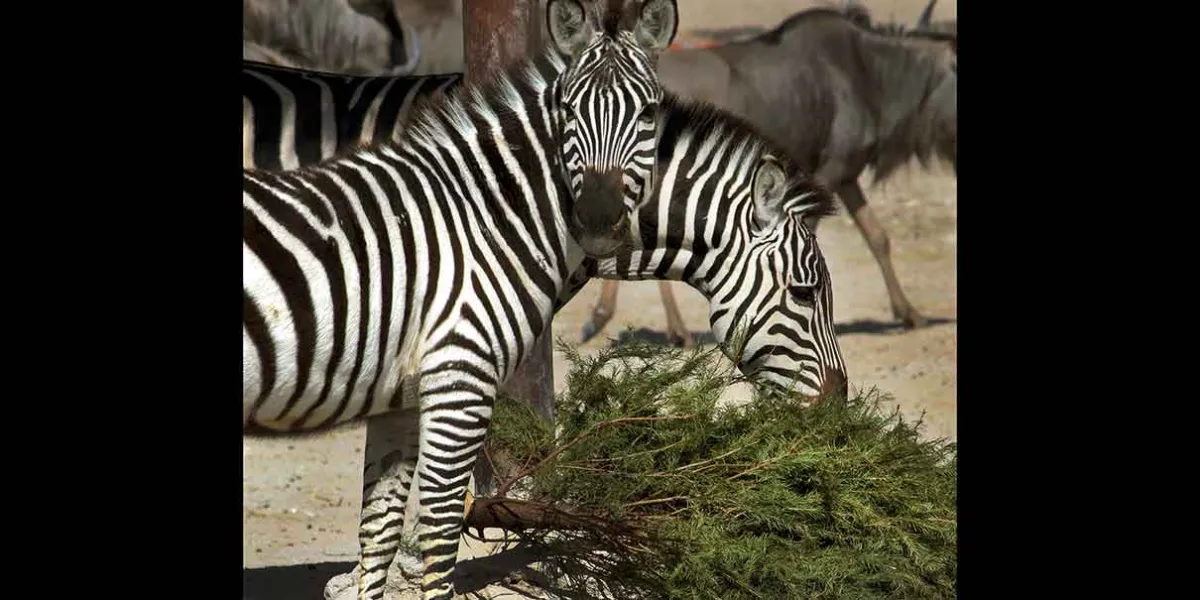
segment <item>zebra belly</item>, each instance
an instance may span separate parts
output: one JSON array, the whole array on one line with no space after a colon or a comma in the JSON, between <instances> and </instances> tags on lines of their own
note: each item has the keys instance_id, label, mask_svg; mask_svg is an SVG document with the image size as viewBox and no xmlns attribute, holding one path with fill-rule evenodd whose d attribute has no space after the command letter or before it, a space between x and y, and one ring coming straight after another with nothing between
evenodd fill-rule
<instances>
[{"instance_id":1,"label":"zebra belly","mask_svg":"<svg viewBox=\"0 0 1200 600\"><path fill-rule=\"evenodd\" d=\"M408 339L402 344L398 355L385 357L381 369L376 370L380 357L377 352L365 357L342 356L337 367L329 372L330 354L320 352L320 342L316 352L307 352L306 368L299 367L296 336L290 323L283 322L267 326L274 351L265 361L244 324L243 339L243 427L276 432L326 430L363 417L381 414L405 407L416 408L418 404L420 344ZM355 357L361 360L359 371L354 370ZM317 339L329 336L318 334Z\"/></svg>"}]
</instances>

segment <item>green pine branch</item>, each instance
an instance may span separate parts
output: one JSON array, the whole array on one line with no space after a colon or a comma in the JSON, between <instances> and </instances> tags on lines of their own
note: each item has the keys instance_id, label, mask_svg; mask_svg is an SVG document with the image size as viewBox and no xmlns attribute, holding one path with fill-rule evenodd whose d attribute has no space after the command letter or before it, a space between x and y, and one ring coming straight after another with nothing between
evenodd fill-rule
<instances>
[{"instance_id":1,"label":"green pine branch","mask_svg":"<svg viewBox=\"0 0 1200 600\"><path fill-rule=\"evenodd\" d=\"M553 429L525 403L508 398L498 399L486 449L501 482L497 498L480 500L479 506L502 507L506 498L520 498L524 517L509 510L510 522L488 524L521 530L524 543L535 547L563 588L553 590L561 597L700 599L811 598L815 599L946 598L956 597L957 541L956 443L920 438L920 423L907 423L896 410L883 410L886 397L875 391L847 399L831 399L800 409L797 397L758 388L754 400L737 407L718 406L721 392L740 378L715 349L680 350L628 343L586 357L563 345L573 366L567 376L567 391L556 399L556 423Z\"/></svg>"}]
</instances>

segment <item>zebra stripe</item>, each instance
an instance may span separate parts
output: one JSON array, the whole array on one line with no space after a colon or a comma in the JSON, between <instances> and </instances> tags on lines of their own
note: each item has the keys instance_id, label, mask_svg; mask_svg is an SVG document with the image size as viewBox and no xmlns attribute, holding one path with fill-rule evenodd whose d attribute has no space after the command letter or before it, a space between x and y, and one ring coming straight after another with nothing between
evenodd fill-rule
<instances>
[{"instance_id":1,"label":"zebra stripe","mask_svg":"<svg viewBox=\"0 0 1200 600\"><path fill-rule=\"evenodd\" d=\"M632 224L632 236L641 242L637 251L624 252L597 265L593 262L572 274L569 290L554 300L556 312L593 276L612 279L674 279L686 281L710 298L714 331L721 342L728 341L732 327L718 328L716 322L736 322L763 311L772 290L749 266L757 264L746 249L749 228L729 215L737 213L731 199L746 200L754 163L751 148L766 148L766 143L754 137L740 121L714 110L690 109L673 98L671 108L660 108L664 121L658 168L663 174L660 187ZM799 370L801 382L811 390L832 386L824 383L825 370L780 368L768 361L801 360L815 353L828 372L844 374L845 368L833 333L831 286L814 238L797 253L792 280L813 285L822 282L816 330L806 335L804 326L810 320L801 314L778 309L772 335L768 339L761 324L747 342L747 369L759 368L786 377ZM365 564L376 558L384 570L390 563L400 539L405 504L415 463L402 461L385 468L372 456L395 448L377 441L375 424L368 425L367 460L364 471L364 505L360 534ZM504 319L492 324L505 337L521 335L521 322ZM805 240L806 231L791 224L783 237ZM506 372L510 372L508 353L503 349L499 359ZM822 212L802 202L792 212ZM718 265L740 266L706 277ZM700 125L689 124L689 110L699 115ZM410 89L420 84L399 80L395 86ZM787 258L775 262L775 272L782 272ZM396 277L401 279L412 267L397 265L402 268ZM749 280L750 287L739 295L739 284ZM416 457L415 445L400 453ZM714 239L734 240L722 246L715 245ZM805 354L795 348L817 348ZM397 118L398 130L405 118ZM362 77L346 80L361 83ZM411 303L411 288L405 300ZM541 245L550 241L539 237ZM784 303L776 296L775 305ZM796 322L789 326L786 317Z\"/></svg>"},{"instance_id":2,"label":"zebra stripe","mask_svg":"<svg viewBox=\"0 0 1200 600\"><path fill-rule=\"evenodd\" d=\"M740 354L732 357L744 373L759 373L764 381L812 396L846 392L846 370L833 327L832 283L810 223L833 210L832 197L808 176L791 165L784 152L740 118L708 104L686 101L668 93L659 107L665 116L659 123L658 169L665 173L651 200L639 213L631 232L634 242L612 257L586 261L581 273L574 274L558 305L565 305L587 280L583 275L618 280L663 279L682 280L702 293L710 302L710 322L717 341L728 342L739 329L747 336Z\"/></svg>"},{"instance_id":3,"label":"zebra stripe","mask_svg":"<svg viewBox=\"0 0 1200 600\"><path fill-rule=\"evenodd\" d=\"M420 101L446 94L461 85L462 75L458 73L417 77L367 77L314 72L243 60L244 148L244 168L290 170L328 159L356 145L367 145L388 139L398 139Z\"/></svg>"},{"instance_id":4,"label":"zebra stripe","mask_svg":"<svg viewBox=\"0 0 1200 600\"><path fill-rule=\"evenodd\" d=\"M444 102L421 111L396 142L343 153L331 160L288 172L244 172L244 428L247 433L287 433L325 429L361 418L417 407L421 416L416 468L391 475L416 478L421 508L418 520L425 566L424 597L449 598L462 517L463 493L488 425L494 394L548 324L557 295L589 249L619 246L630 218L625 208L640 199L623 185L573 191L568 181L618 173L617 180L649 181L655 131L642 114L662 96L650 53L664 49L671 37L620 35L612 20L586 19L573 24L588 42L572 54L575 66L595 60L617 76L599 77L595 68L573 70L554 53L529 63L521 77L503 76L487 87L463 87ZM363 136L370 118L329 107L368 106L360 79L338 88L313 74L302 73L295 86L311 95L272 93L294 107L275 116L253 104L254 132L280 122L279 133L253 136L260 148L277 139L279 164L308 161L334 147ZM363 545L359 597L378 598L399 538L386 536ZM581 104L567 108L559 98L592 98L628 108L604 121L580 121ZM293 110L302 104L322 106L315 114ZM371 118L385 117L381 103ZM613 137L607 129L634 133ZM620 149L608 146L632 139Z\"/></svg>"},{"instance_id":5,"label":"zebra stripe","mask_svg":"<svg viewBox=\"0 0 1200 600\"><path fill-rule=\"evenodd\" d=\"M663 174L652 198L630 225L638 246L599 263L592 261L571 275L567 290L555 299L554 311L561 307L593 276L615 279L674 279L686 281L710 299L714 332L722 343L731 337L735 322L750 322L744 362L739 367L778 375L777 382L794 375L809 390L836 388L846 372L833 331L831 285L816 243L800 218L828 211L828 194L789 169L788 201L780 202L781 225L772 238L755 239L750 181L770 147L739 120L722 111L685 104L666 98L659 108L661 138L657 168ZM417 447L409 437L388 445L379 435L386 422L368 423L364 500L360 534L362 561L358 569L362 581L380 581L370 575L388 569L401 539L405 505L416 466ZM526 320L498 317L487 324L503 338L528 335L521 327ZM497 359L505 372L511 372L508 350L502 347ZM784 279L763 273L789 274L795 289L784 289ZM815 289L812 307L805 307L805 286ZM764 255L773 255L765 269L757 269ZM406 288L405 304L411 306L411 288ZM413 270L406 264L396 279ZM487 300L499 302L503 294L493 294ZM551 240L538 236L539 245L551 244ZM402 223L420 230L422 223Z\"/></svg>"},{"instance_id":6,"label":"zebra stripe","mask_svg":"<svg viewBox=\"0 0 1200 600\"><path fill-rule=\"evenodd\" d=\"M845 366L833 325L832 283L815 236L807 223L833 211L833 196L782 158L784 154L739 119L715 107L685 102L668 95L660 105L658 168L663 175L648 202L639 211L633 245L604 260L588 259L570 275L562 293L555 300L555 311L566 305L591 277L627 280L666 279L683 280L709 298L712 329L719 342L729 342L739 328L747 333L741 353L729 355L746 374L758 372L765 382L811 394L847 393ZM388 440L391 423L368 423L364 482L367 487L360 532L364 549L401 540L405 508L417 457L412 440ZM776 172L777 185L756 189L755 181Z\"/></svg>"}]
</instances>

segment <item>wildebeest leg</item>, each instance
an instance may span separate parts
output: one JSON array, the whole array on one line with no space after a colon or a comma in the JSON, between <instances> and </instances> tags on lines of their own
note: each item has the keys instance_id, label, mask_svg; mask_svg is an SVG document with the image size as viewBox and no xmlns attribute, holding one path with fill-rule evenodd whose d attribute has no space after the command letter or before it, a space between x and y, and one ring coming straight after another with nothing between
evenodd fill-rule
<instances>
[{"instance_id":1,"label":"wildebeest leg","mask_svg":"<svg viewBox=\"0 0 1200 600\"><path fill-rule=\"evenodd\" d=\"M836 191L864 237L882 272L889 296L894 317L900 320L906 328L911 329L925 326L928 322L910 303L903 292L894 270L890 256L890 242L887 234L866 202L865 197L857 181L852 180L839 186Z\"/></svg>"},{"instance_id":2,"label":"wildebeest leg","mask_svg":"<svg viewBox=\"0 0 1200 600\"><path fill-rule=\"evenodd\" d=\"M659 280L660 293L667 316L667 333L669 341L673 345L689 348L695 345L694 337L685 325L671 288L671 282L666 280Z\"/></svg>"},{"instance_id":3,"label":"wildebeest leg","mask_svg":"<svg viewBox=\"0 0 1200 600\"><path fill-rule=\"evenodd\" d=\"M590 320L583 324L580 343L585 343L597 334L609 321L615 313L619 281L613 280L603 280L602 285L601 296L599 301L593 309Z\"/></svg>"}]
</instances>

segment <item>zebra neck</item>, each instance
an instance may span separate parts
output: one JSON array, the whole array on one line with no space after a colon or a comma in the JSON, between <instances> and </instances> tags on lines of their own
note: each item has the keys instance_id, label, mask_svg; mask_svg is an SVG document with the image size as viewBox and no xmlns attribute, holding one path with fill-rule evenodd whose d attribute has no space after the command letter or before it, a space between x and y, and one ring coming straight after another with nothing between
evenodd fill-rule
<instances>
[{"instance_id":1,"label":"zebra neck","mask_svg":"<svg viewBox=\"0 0 1200 600\"><path fill-rule=\"evenodd\" d=\"M507 279L511 300L518 300L534 336L539 335L553 312L553 300L563 288L568 275L581 264L584 254L569 234L564 216L571 206L556 135L552 83L558 70L552 60L530 64L519 76L501 75L486 84L460 88L442 103L431 105L415 116L413 123L398 143L381 145L381 159L393 161L399 172L416 173L413 187L433 203L437 198L454 199L453 214L464 234L463 240L479 274Z\"/></svg>"},{"instance_id":2,"label":"zebra neck","mask_svg":"<svg viewBox=\"0 0 1200 600\"><path fill-rule=\"evenodd\" d=\"M458 195L470 198L495 226L489 233L512 242L537 240L543 250L555 249L552 267L563 268L564 240L571 240L562 215L570 208L569 193L559 144L553 84L566 65L555 52L548 50L521 64L510 68L481 83L465 84L453 91L444 102L427 105L414 116L400 143L401 151L413 158L434 157L439 168L454 175ZM532 232L542 235L517 239Z\"/></svg>"},{"instance_id":3,"label":"zebra neck","mask_svg":"<svg viewBox=\"0 0 1200 600\"><path fill-rule=\"evenodd\" d=\"M618 255L596 262L593 276L607 279L630 280L657 279L683 281L711 300L728 276L731 261L744 260L748 241L740 234L748 228L751 210L743 188L756 155L749 146L728 135L694 135L684 121L682 134L677 131L659 146L660 178L656 183L651 201L639 210L639 218L632 224L630 245ZM680 112L669 117L669 122L679 120Z\"/></svg>"}]
</instances>

